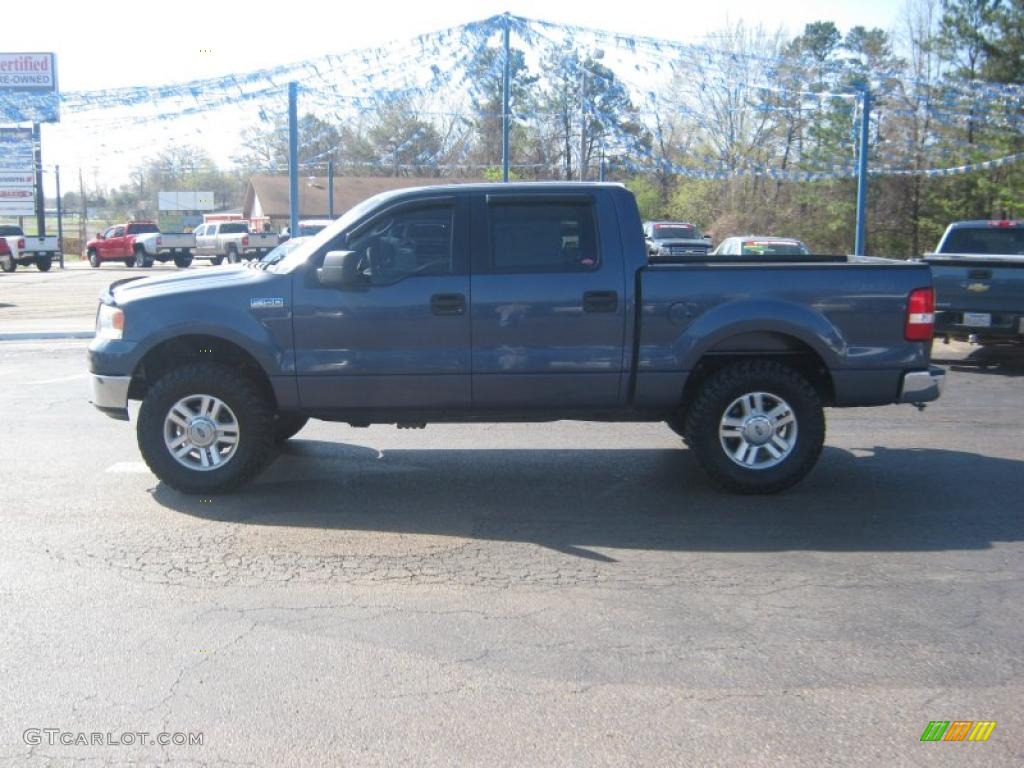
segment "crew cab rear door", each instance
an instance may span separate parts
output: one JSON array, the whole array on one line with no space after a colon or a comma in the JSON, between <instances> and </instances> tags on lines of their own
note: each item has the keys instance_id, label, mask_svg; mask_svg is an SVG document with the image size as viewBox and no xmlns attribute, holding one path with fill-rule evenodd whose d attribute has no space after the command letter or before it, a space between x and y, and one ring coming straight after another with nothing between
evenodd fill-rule
<instances>
[{"instance_id":1,"label":"crew cab rear door","mask_svg":"<svg viewBox=\"0 0 1024 768\"><path fill-rule=\"evenodd\" d=\"M625 282L617 216L613 201L599 190L558 192L514 191L476 194L473 201L472 358L473 407L478 408L599 409L618 405L623 382L626 317Z\"/></svg>"}]
</instances>

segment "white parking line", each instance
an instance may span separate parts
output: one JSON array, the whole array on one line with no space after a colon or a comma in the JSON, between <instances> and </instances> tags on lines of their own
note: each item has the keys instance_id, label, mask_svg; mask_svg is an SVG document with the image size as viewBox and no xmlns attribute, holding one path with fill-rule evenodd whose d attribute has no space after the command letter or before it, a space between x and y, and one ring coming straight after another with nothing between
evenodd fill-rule
<instances>
[{"instance_id":1,"label":"white parking line","mask_svg":"<svg viewBox=\"0 0 1024 768\"><path fill-rule=\"evenodd\" d=\"M80 373L69 376L37 381L28 382L28 385L42 385L77 380L87 378L89 374L85 373Z\"/></svg>"},{"instance_id":2,"label":"white parking line","mask_svg":"<svg viewBox=\"0 0 1024 768\"><path fill-rule=\"evenodd\" d=\"M105 471L109 473L118 473L141 474L149 473L150 471L146 464L140 461L127 461L115 463L109 466Z\"/></svg>"}]
</instances>

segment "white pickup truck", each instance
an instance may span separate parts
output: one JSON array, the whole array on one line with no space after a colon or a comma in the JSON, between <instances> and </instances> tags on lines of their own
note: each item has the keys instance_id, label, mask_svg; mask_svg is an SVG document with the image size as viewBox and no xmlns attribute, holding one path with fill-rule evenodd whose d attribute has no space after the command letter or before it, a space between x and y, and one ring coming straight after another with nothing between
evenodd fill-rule
<instances>
[{"instance_id":1,"label":"white pickup truck","mask_svg":"<svg viewBox=\"0 0 1024 768\"><path fill-rule=\"evenodd\" d=\"M134 239L134 250L136 258L136 266L148 267L155 261L165 262L172 261L180 268L187 268L192 262L192 253L196 244L194 233L178 233L150 232L136 235Z\"/></svg>"},{"instance_id":2,"label":"white pickup truck","mask_svg":"<svg viewBox=\"0 0 1024 768\"><path fill-rule=\"evenodd\" d=\"M261 258L279 244L277 235L270 233L250 233L248 221L228 221L203 224L194 233L196 244L193 252L196 257L210 258L215 265L221 264L225 259L230 263L238 263L244 259Z\"/></svg>"},{"instance_id":3,"label":"white pickup truck","mask_svg":"<svg viewBox=\"0 0 1024 768\"><path fill-rule=\"evenodd\" d=\"M19 265L26 266L33 263L41 272L49 271L54 257L59 255L60 250L58 237L26 236L20 227L13 225L0 225L0 269L5 272L13 272Z\"/></svg>"}]
</instances>

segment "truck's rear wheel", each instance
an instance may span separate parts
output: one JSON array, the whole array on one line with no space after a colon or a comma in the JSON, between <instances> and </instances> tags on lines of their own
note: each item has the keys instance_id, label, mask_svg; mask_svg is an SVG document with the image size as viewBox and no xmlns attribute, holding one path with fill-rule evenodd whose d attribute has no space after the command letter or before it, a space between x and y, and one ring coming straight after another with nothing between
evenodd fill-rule
<instances>
[{"instance_id":1,"label":"truck's rear wheel","mask_svg":"<svg viewBox=\"0 0 1024 768\"><path fill-rule=\"evenodd\" d=\"M87 255L89 263L92 268L99 268L101 263L98 256L98 252L94 249L88 249Z\"/></svg>"},{"instance_id":2,"label":"truck's rear wheel","mask_svg":"<svg viewBox=\"0 0 1024 768\"><path fill-rule=\"evenodd\" d=\"M52 266L52 255L42 255L36 257L35 263L38 270L42 272L48 272Z\"/></svg>"},{"instance_id":3,"label":"truck's rear wheel","mask_svg":"<svg viewBox=\"0 0 1024 768\"><path fill-rule=\"evenodd\" d=\"M234 246L230 246L228 250L227 257L228 263L235 264L240 263L241 259L238 250Z\"/></svg>"},{"instance_id":4,"label":"truck's rear wheel","mask_svg":"<svg viewBox=\"0 0 1024 768\"><path fill-rule=\"evenodd\" d=\"M251 480L265 467L273 455L274 435L274 412L267 396L251 380L222 364L204 362L186 365L163 376L148 390L139 412L137 434L139 447L148 466L166 484L184 493L214 493L230 491Z\"/></svg>"},{"instance_id":5,"label":"truck's rear wheel","mask_svg":"<svg viewBox=\"0 0 1024 768\"><path fill-rule=\"evenodd\" d=\"M182 269L187 268L192 264L193 258L191 254L185 253L175 254L173 258L175 266Z\"/></svg>"},{"instance_id":6,"label":"truck's rear wheel","mask_svg":"<svg viewBox=\"0 0 1024 768\"><path fill-rule=\"evenodd\" d=\"M148 255L143 247L137 247L135 251L135 261L136 265L144 268L148 268L152 267L154 260L152 256Z\"/></svg>"},{"instance_id":7,"label":"truck's rear wheel","mask_svg":"<svg viewBox=\"0 0 1024 768\"><path fill-rule=\"evenodd\" d=\"M224 260L223 256L217 255L219 256L215 256L211 259L211 263L215 266L218 266L222 264Z\"/></svg>"},{"instance_id":8,"label":"truck's rear wheel","mask_svg":"<svg viewBox=\"0 0 1024 768\"><path fill-rule=\"evenodd\" d=\"M134 256L124 259L124 263L127 268L132 268L136 265L137 261L135 256Z\"/></svg>"},{"instance_id":9,"label":"truck's rear wheel","mask_svg":"<svg viewBox=\"0 0 1024 768\"><path fill-rule=\"evenodd\" d=\"M687 415L685 431L690 445L704 469L715 482L729 490L741 493L774 493L788 488L806 476L816 462L824 442L825 420L821 401L814 387L796 370L774 361L750 360L730 365L713 374L701 387Z\"/></svg>"},{"instance_id":10,"label":"truck's rear wheel","mask_svg":"<svg viewBox=\"0 0 1024 768\"><path fill-rule=\"evenodd\" d=\"M11 273L15 271L17 267L17 264L12 256L4 259L0 259L0 268L3 272L7 273Z\"/></svg>"}]
</instances>

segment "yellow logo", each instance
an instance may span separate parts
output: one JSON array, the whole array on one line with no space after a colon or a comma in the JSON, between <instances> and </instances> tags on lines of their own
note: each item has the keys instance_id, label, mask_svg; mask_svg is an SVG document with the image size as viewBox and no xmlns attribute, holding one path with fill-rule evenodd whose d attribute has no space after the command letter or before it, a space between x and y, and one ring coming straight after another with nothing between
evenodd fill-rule
<instances>
[{"instance_id":1,"label":"yellow logo","mask_svg":"<svg viewBox=\"0 0 1024 768\"><path fill-rule=\"evenodd\" d=\"M967 290L971 292L979 293L983 292L988 291L990 287L988 284L975 282L976 283L971 283L966 286Z\"/></svg>"}]
</instances>

